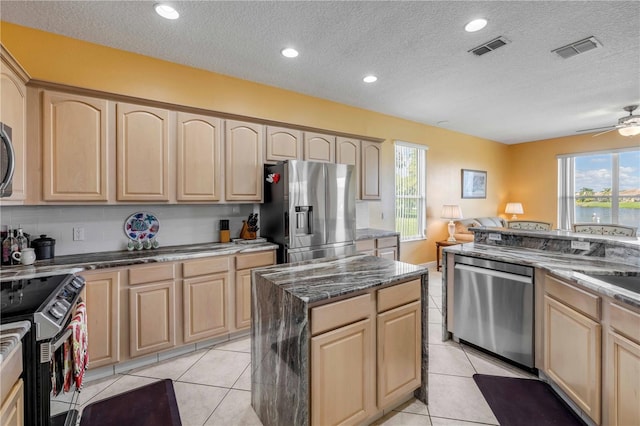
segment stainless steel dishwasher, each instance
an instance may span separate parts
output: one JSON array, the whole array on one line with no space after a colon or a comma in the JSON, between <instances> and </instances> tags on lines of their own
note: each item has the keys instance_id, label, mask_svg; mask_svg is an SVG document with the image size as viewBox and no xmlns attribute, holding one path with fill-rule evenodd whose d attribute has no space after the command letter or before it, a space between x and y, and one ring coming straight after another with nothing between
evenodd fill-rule
<instances>
[{"instance_id":1,"label":"stainless steel dishwasher","mask_svg":"<svg viewBox=\"0 0 640 426\"><path fill-rule=\"evenodd\" d=\"M533 268L525 266L460 255L455 255L454 280L454 336L472 344L530 368L534 368L534 301Z\"/></svg>"}]
</instances>

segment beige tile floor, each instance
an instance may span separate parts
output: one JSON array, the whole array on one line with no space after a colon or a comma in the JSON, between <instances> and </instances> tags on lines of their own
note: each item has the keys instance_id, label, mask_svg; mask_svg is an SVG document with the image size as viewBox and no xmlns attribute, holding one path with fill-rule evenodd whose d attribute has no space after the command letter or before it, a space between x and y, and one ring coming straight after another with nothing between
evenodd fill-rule
<instances>
[{"instance_id":1,"label":"beige tile floor","mask_svg":"<svg viewBox=\"0 0 640 426\"><path fill-rule=\"evenodd\" d=\"M250 339L245 337L165 361L85 384L78 401L80 407L107 397L165 378L172 379L182 421L184 426L219 425L261 425L250 405ZM376 422L375 425L424 425L443 426L454 425L467 426L483 424L498 425L497 421L471 377L477 373L516 377L532 377L528 373L501 362L469 347L451 341L441 342L441 273L433 269L429 271L430 292L429 327L430 361L429 368L429 402L428 406L414 399L392 411ZM65 395L53 402L52 411L57 412L67 409L69 396Z\"/></svg>"}]
</instances>

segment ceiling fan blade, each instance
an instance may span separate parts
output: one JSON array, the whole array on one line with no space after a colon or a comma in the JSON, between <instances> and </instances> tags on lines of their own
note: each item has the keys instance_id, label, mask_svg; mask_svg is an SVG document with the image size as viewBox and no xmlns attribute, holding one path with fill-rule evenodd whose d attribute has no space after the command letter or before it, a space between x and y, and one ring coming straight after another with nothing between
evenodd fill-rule
<instances>
[{"instance_id":1,"label":"ceiling fan blade","mask_svg":"<svg viewBox=\"0 0 640 426\"><path fill-rule=\"evenodd\" d=\"M612 129L612 130L618 127L617 125L615 126L607 126L595 128L578 130L575 132L588 132L607 129Z\"/></svg>"},{"instance_id":2,"label":"ceiling fan blade","mask_svg":"<svg viewBox=\"0 0 640 426\"><path fill-rule=\"evenodd\" d=\"M613 128L593 135L592 137L595 137L609 132L613 131L617 129L617 126Z\"/></svg>"}]
</instances>

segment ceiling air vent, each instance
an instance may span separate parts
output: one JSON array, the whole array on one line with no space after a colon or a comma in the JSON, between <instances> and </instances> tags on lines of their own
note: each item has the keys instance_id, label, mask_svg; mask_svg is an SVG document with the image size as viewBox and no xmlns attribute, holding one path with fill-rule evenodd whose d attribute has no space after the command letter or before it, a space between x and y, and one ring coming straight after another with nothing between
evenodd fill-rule
<instances>
[{"instance_id":1,"label":"ceiling air vent","mask_svg":"<svg viewBox=\"0 0 640 426\"><path fill-rule=\"evenodd\" d=\"M501 36L494 39L468 51L478 56L480 56L490 52L509 43L509 41Z\"/></svg>"},{"instance_id":2,"label":"ceiling air vent","mask_svg":"<svg viewBox=\"0 0 640 426\"><path fill-rule=\"evenodd\" d=\"M596 48L602 46L592 35L591 37L581 40L559 48L552 50L554 52L564 59L568 59L569 58Z\"/></svg>"}]
</instances>

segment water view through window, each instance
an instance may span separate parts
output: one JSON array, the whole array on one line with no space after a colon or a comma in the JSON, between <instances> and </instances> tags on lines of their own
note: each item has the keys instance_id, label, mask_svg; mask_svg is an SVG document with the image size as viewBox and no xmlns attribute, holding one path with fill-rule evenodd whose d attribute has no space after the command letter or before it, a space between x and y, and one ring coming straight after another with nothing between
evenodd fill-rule
<instances>
[{"instance_id":1,"label":"water view through window","mask_svg":"<svg viewBox=\"0 0 640 426\"><path fill-rule=\"evenodd\" d=\"M640 151L624 151L620 152L596 154L575 157L575 223L589 222L612 223L631 226L640 227Z\"/></svg>"}]
</instances>

